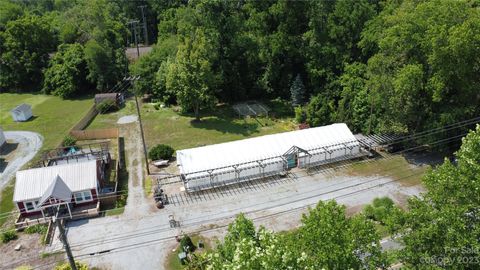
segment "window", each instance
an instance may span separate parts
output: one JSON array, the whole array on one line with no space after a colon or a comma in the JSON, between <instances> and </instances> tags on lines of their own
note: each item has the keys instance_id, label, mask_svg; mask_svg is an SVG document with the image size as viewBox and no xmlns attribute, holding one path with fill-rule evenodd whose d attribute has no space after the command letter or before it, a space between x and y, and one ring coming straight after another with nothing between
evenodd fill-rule
<instances>
[{"instance_id":1,"label":"window","mask_svg":"<svg viewBox=\"0 0 480 270\"><path fill-rule=\"evenodd\" d=\"M25 203L25 208L27 212L35 211L37 210L36 208L38 204L38 201L28 201L26 202Z\"/></svg>"},{"instance_id":2,"label":"window","mask_svg":"<svg viewBox=\"0 0 480 270\"><path fill-rule=\"evenodd\" d=\"M75 202L78 203L85 202L93 200L92 199L91 191L90 190L86 191L77 192L74 194L75 198Z\"/></svg>"}]
</instances>

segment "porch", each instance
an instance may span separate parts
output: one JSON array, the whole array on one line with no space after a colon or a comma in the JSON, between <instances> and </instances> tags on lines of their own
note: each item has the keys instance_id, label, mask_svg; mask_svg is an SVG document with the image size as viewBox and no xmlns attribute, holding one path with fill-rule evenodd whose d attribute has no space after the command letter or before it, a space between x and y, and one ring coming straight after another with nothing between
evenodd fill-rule
<instances>
[{"instance_id":1,"label":"porch","mask_svg":"<svg viewBox=\"0 0 480 270\"><path fill-rule=\"evenodd\" d=\"M58 212L57 218L61 219L70 220L74 220L86 218L98 217L100 213L100 200L94 204L89 204L70 208L70 213L67 208ZM29 226L37 224L45 224L49 223L52 219L52 215L49 215L44 212L43 214L41 213L34 215L26 217L19 215L15 223L15 228L18 230L23 229Z\"/></svg>"}]
</instances>

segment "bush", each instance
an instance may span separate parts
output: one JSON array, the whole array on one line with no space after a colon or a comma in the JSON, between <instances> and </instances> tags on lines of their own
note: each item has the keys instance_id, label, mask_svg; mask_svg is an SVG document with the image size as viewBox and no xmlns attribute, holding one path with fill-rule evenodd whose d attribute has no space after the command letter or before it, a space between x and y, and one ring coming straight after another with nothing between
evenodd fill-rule
<instances>
[{"instance_id":1,"label":"bush","mask_svg":"<svg viewBox=\"0 0 480 270\"><path fill-rule=\"evenodd\" d=\"M62 145L65 147L75 146L73 145L75 145L77 140L76 139L76 138L70 135L68 135L64 137Z\"/></svg>"},{"instance_id":2,"label":"bush","mask_svg":"<svg viewBox=\"0 0 480 270\"><path fill-rule=\"evenodd\" d=\"M11 229L13 230L9 230L2 233L1 238L2 242L4 243L8 243L10 241L17 239L18 237L15 230Z\"/></svg>"},{"instance_id":3,"label":"bush","mask_svg":"<svg viewBox=\"0 0 480 270\"><path fill-rule=\"evenodd\" d=\"M30 226L25 229L25 233L30 234L38 233L39 234L45 234L47 231L48 227L46 225L42 225L38 224L36 225Z\"/></svg>"},{"instance_id":4,"label":"bush","mask_svg":"<svg viewBox=\"0 0 480 270\"><path fill-rule=\"evenodd\" d=\"M114 100L105 100L96 105L96 108L99 113L103 114L114 111L118 110L119 108Z\"/></svg>"},{"instance_id":5,"label":"bush","mask_svg":"<svg viewBox=\"0 0 480 270\"><path fill-rule=\"evenodd\" d=\"M159 144L150 149L148 155L151 160L160 160L158 159L168 160L173 156L174 150L171 146L163 144Z\"/></svg>"},{"instance_id":6,"label":"bush","mask_svg":"<svg viewBox=\"0 0 480 270\"><path fill-rule=\"evenodd\" d=\"M375 198L372 204L371 205L367 205L364 210L364 215L368 218L379 222L383 225L385 225L392 215L396 207L395 207L394 203L391 199L387 197L382 197L384 198Z\"/></svg>"},{"instance_id":7,"label":"bush","mask_svg":"<svg viewBox=\"0 0 480 270\"><path fill-rule=\"evenodd\" d=\"M65 263L64 263L55 267L55 270L71 270L70 264L67 262ZM75 263L77 270L88 270L88 266L86 264L76 261Z\"/></svg>"},{"instance_id":8,"label":"bush","mask_svg":"<svg viewBox=\"0 0 480 270\"><path fill-rule=\"evenodd\" d=\"M181 251L192 252L195 250L195 247L191 239L188 235L184 235L180 241L180 245Z\"/></svg>"},{"instance_id":9,"label":"bush","mask_svg":"<svg viewBox=\"0 0 480 270\"><path fill-rule=\"evenodd\" d=\"M299 106L298 106L294 108L295 114L295 119L297 123L305 123L306 119L306 113L303 107Z\"/></svg>"}]
</instances>

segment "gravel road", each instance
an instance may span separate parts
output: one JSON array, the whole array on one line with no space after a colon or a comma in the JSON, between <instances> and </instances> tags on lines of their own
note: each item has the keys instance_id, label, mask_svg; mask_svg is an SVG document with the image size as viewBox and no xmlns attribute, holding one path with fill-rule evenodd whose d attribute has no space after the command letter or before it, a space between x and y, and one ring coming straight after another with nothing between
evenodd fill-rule
<instances>
[{"instance_id":1,"label":"gravel road","mask_svg":"<svg viewBox=\"0 0 480 270\"><path fill-rule=\"evenodd\" d=\"M4 158L7 165L4 170L0 174L0 189L4 187L13 177L17 171L34 157L41 147L43 142L43 137L39 134L34 132L24 131L5 131L4 133L8 144L19 144L11 153L2 153L2 158Z\"/></svg>"}]
</instances>

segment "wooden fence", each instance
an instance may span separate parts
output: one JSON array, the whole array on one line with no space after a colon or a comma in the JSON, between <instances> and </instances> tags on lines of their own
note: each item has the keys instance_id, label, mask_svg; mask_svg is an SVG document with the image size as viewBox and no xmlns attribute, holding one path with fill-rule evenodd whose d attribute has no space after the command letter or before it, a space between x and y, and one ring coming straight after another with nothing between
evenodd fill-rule
<instances>
[{"instance_id":1,"label":"wooden fence","mask_svg":"<svg viewBox=\"0 0 480 270\"><path fill-rule=\"evenodd\" d=\"M84 116L84 117L77 122L71 129L71 131L78 130L82 130L88 126L88 125L98 113L98 112L94 103L91 108L89 110Z\"/></svg>"},{"instance_id":2,"label":"wooden fence","mask_svg":"<svg viewBox=\"0 0 480 270\"><path fill-rule=\"evenodd\" d=\"M78 140L86 140L105 139L118 138L119 136L119 132L118 128L111 128L107 129L103 129L81 130L72 130L70 131L70 135L74 137Z\"/></svg>"}]
</instances>

